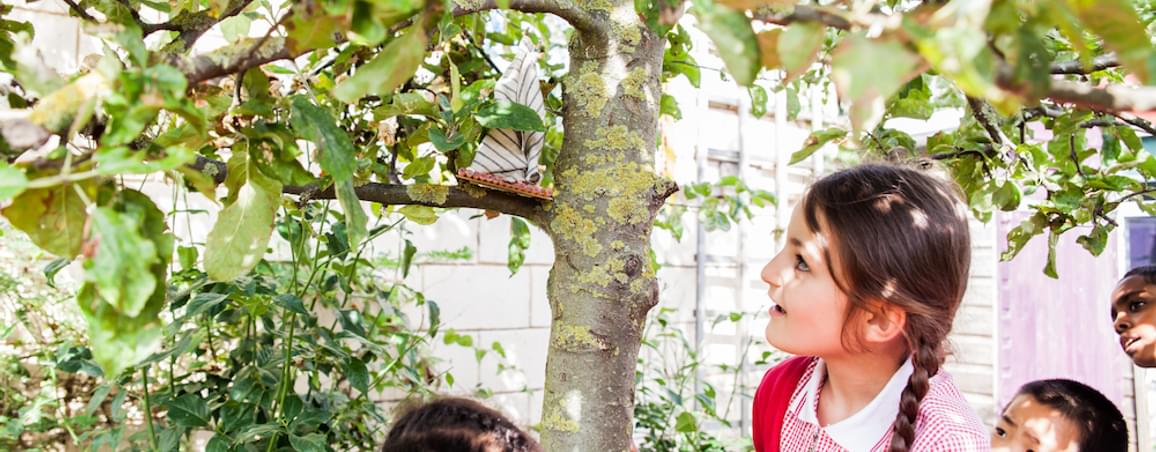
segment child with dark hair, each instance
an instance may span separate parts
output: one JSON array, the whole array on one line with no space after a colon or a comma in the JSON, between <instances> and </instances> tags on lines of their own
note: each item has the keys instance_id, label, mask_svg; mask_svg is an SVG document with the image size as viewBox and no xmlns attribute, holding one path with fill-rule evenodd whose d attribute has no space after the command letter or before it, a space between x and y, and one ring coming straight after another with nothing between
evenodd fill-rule
<instances>
[{"instance_id":1,"label":"child with dark hair","mask_svg":"<svg viewBox=\"0 0 1156 452\"><path fill-rule=\"evenodd\" d=\"M1115 332L1119 335L1121 347L1136 365L1143 367L1156 367L1156 309L1152 309L1156 300L1156 266L1139 266L1128 271L1113 291L1111 298L1111 315Z\"/></svg>"},{"instance_id":2,"label":"child with dark hair","mask_svg":"<svg viewBox=\"0 0 1156 452\"><path fill-rule=\"evenodd\" d=\"M1121 413L1113 403L1097 390L1079 382L1065 379L1037 380L1024 385L1004 410L992 434L992 450L1002 452L1025 451L1048 452L1056 451L1079 452L1124 452L1128 450L1128 435L1125 421Z\"/></svg>"},{"instance_id":3,"label":"child with dark hair","mask_svg":"<svg viewBox=\"0 0 1156 452\"><path fill-rule=\"evenodd\" d=\"M392 427L380 452L541 452L541 447L530 435L520 429L500 412L470 399L447 397L422 404L405 410Z\"/></svg>"},{"instance_id":4,"label":"child with dark hair","mask_svg":"<svg viewBox=\"0 0 1156 452\"><path fill-rule=\"evenodd\" d=\"M824 177L812 185L794 211L786 232L786 245L761 271L772 303L766 338L775 348L796 355L767 372L755 393L752 413L754 446L757 452L836 451L906 452L911 451L984 451L990 447L987 428L970 407L948 373L943 370L944 345L967 285L971 257L967 210L955 185L913 169L881 165L862 165Z\"/></svg>"}]
</instances>

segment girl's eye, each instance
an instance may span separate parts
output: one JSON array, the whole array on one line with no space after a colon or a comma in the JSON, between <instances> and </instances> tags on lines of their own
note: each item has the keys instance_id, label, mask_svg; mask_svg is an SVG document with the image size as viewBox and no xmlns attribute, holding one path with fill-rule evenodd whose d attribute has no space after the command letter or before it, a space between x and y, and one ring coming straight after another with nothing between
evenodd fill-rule
<instances>
[{"instance_id":1,"label":"girl's eye","mask_svg":"<svg viewBox=\"0 0 1156 452\"><path fill-rule=\"evenodd\" d=\"M995 427L995 434L1001 438L1006 438L1007 434L1007 432L1003 429L999 427Z\"/></svg>"},{"instance_id":2,"label":"girl's eye","mask_svg":"<svg viewBox=\"0 0 1156 452\"><path fill-rule=\"evenodd\" d=\"M1134 301L1129 304L1129 312L1136 312L1144 308L1148 304L1144 301Z\"/></svg>"},{"instance_id":3,"label":"girl's eye","mask_svg":"<svg viewBox=\"0 0 1156 452\"><path fill-rule=\"evenodd\" d=\"M800 255L796 255L796 260L795 269L802 272L809 272L810 270L808 265Z\"/></svg>"}]
</instances>

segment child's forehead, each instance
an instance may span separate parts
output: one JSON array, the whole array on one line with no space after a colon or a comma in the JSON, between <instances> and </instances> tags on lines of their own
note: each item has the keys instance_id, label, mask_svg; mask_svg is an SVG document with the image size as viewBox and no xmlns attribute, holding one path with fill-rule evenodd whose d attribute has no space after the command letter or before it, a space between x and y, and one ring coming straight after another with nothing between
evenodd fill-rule
<instances>
[{"instance_id":1,"label":"child's forehead","mask_svg":"<svg viewBox=\"0 0 1156 452\"><path fill-rule=\"evenodd\" d=\"M1135 275L1124 278L1120 281L1113 290L1111 300L1113 304L1119 303L1125 301L1129 296L1143 293L1147 293L1151 295L1156 295L1156 284L1149 282L1146 278L1141 275Z\"/></svg>"}]
</instances>

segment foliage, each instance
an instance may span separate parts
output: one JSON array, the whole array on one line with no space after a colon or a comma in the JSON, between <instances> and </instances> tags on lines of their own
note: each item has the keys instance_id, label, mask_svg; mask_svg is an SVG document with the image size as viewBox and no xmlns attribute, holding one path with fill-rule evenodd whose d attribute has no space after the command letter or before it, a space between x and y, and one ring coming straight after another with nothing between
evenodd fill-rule
<instances>
[{"instance_id":1,"label":"foliage","mask_svg":"<svg viewBox=\"0 0 1156 452\"><path fill-rule=\"evenodd\" d=\"M390 387L420 394L440 384L421 348L438 333L438 308L403 283L418 249L401 237L392 279L367 277L382 265L361 255L377 235L435 222L442 208L473 207L524 217L512 223L509 269L517 272L528 244L528 222L542 225L557 245L582 240L591 259L608 250L631 254L594 273L589 258L564 256L577 281L595 281L571 291L593 304L603 287L636 303L597 304L599 310L629 309L620 328L639 328L653 301L653 275L628 264L646 250L650 222L674 186L652 174L654 140L647 139L660 114L681 116L678 100L661 94L658 83L680 76L699 87L702 73L691 53L692 31L680 18L687 9L714 44L731 79L749 88L755 114L766 112L768 80L787 93L789 117L800 115L799 94L811 86L832 87L850 122L816 132L790 160L800 162L825 145L838 143L852 159L941 160L960 184L976 217L987 220L995 210L1026 210L1029 219L1009 233L1009 260L1033 237L1047 233L1052 248L1061 234L1084 226L1079 242L1096 255L1104 249L1117 207L1128 201L1154 212L1148 181L1156 176L1156 157L1145 151L1139 133L1156 129L1134 113L1156 109L1152 37L1156 8L1142 1L888 0L818 3L773 0L495 1L356 0L164 2L81 0L70 12L92 26L109 50L74 74L59 75L41 64L27 44L33 27L10 19L12 7L0 5L0 70L13 78L0 128L0 203L4 217L42 250L85 269L74 303L85 320L90 349L60 352L98 365L103 377L92 399L139 397L147 429L133 432L122 422L92 438L95 445L145 444L166 449L195 428L214 431L212 449L367 447L385 416L367 395ZM492 127L544 132L542 184L560 183L555 203L530 201L455 182L456 170L471 163L481 137ZM687 186L683 195L708 227L722 229L774 198L733 178ZM523 106L492 100L502 60L522 41L539 51L546 116L529 115ZM168 180L213 202L214 225L203 244L173 234L176 201L165 208L133 187L143 177ZM959 127L919 139L888 125L891 118L927 118L940 107L967 110ZM683 443L701 447L711 439L693 435L700 418L679 413L675 426ZM192 54L199 37L218 29L228 42L216 51ZM424 306L425 328L404 316L403 305ZM656 224L679 235L678 206ZM606 65L607 55L628 55L637 67ZM20 403L49 404L36 396L22 393ZM610 232L632 241L612 248ZM555 58L570 50L573 68ZM254 23L269 24L269 32L255 33ZM567 31L548 12L577 29ZM105 419L124 420L119 408ZM1044 272L1056 277L1051 259Z\"/></svg>"}]
</instances>

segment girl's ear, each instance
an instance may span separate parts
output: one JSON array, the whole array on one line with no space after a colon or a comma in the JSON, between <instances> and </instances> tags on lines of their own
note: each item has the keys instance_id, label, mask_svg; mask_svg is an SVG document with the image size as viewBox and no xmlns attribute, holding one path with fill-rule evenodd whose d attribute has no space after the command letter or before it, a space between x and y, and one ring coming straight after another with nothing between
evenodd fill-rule
<instances>
[{"instance_id":1,"label":"girl's ear","mask_svg":"<svg viewBox=\"0 0 1156 452\"><path fill-rule=\"evenodd\" d=\"M903 335L907 319L907 312L894 304L881 301L871 301L869 309L865 310L864 340L868 343L887 343Z\"/></svg>"}]
</instances>

